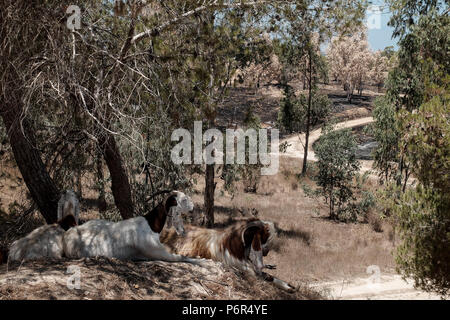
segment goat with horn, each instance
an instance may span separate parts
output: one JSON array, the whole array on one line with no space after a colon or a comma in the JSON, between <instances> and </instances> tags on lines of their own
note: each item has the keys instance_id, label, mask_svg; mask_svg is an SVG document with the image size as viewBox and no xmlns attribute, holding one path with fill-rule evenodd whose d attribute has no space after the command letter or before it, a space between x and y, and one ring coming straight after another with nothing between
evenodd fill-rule
<instances>
[{"instance_id":1,"label":"goat with horn","mask_svg":"<svg viewBox=\"0 0 450 320\"><path fill-rule=\"evenodd\" d=\"M161 242L167 245L174 252L191 257L198 257L222 262L228 265L264 278L266 280L272 282L277 286L288 291L295 289L287 283L271 276L262 271L265 268L273 268L275 267L263 264L263 256L267 255L269 251L271 242L275 234L275 228L273 223L255 219L243 220L232 225L225 229L209 229L192 226L186 226L186 236L182 238L177 236L169 230L161 234Z\"/></svg>"},{"instance_id":2,"label":"goat with horn","mask_svg":"<svg viewBox=\"0 0 450 320\"><path fill-rule=\"evenodd\" d=\"M177 234L184 235L184 229L181 214L189 212L193 210L193 204L191 199L186 195L179 191L173 191L168 194L162 202L146 215L117 222L113 222L102 220L92 220L82 225L67 231L63 239L64 252L67 257L71 258L94 257L102 256L111 258L137 260L159 260L171 262L184 262L197 263L198 260L189 258L181 255L169 253L160 241L160 234L166 223L166 219L169 227L173 225Z\"/></svg>"}]
</instances>

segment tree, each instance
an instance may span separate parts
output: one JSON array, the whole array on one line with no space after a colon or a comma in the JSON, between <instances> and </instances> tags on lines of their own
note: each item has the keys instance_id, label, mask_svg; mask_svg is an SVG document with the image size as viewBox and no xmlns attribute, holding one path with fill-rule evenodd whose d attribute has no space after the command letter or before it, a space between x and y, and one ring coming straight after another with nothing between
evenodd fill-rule
<instances>
[{"instance_id":1,"label":"tree","mask_svg":"<svg viewBox=\"0 0 450 320\"><path fill-rule=\"evenodd\" d=\"M249 192L256 193L261 176L261 170L262 166L260 163L252 164L250 162L250 151L249 142L246 138L246 154L245 158L246 163L240 167L240 172L245 192ZM245 130L250 129L254 129L257 133L261 126L261 121L259 117L254 112L254 108L252 105L248 110L245 116L244 121ZM259 146L259 137L257 137L256 142Z\"/></svg>"},{"instance_id":2,"label":"tree","mask_svg":"<svg viewBox=\"0 0 450 320\"><path fill-rule=\"evenodd\" d=\"M369 78L370 66L372 59L372 55L370 51L367 39L366 30L362 29L351 36L337 37L332 40L327 52L328 62L330 66L331 74L335 75L347 93L347 99L351 103L355 88L361 96L364 82Z\"/></svg>"},{"instance_id":3,"label":"tree","mask_svg":"<svg viewBox=\"0 0 450 320\"><path fill-rule=\"evenodd\" d=\"M305 145L302 170L302 176L307 173L309 137L311 125L313 103L313 93L320 77L324 78L327 81L326 63L322 56L320 49L321 44L327 40L331 39L333 35L347 33L359 26L361 26L367 3L364 1L325 1L313 10L308 9L315 6L319 3L313 0L310 0L299 3L301 19L298 19L293 9L295 6L288 6L284 8L286 20L277 25L278 29L286 34L281 44L282 77L284 85L289 83L289 76L302 75L305 90L308 90L305 124Z\"/></svg>"},{"instance_id":4,"label":"tree","mask_svg":"<svg viewBox=\"0 0 450 320\"><path fill-rule=\"evenodd\" d=\"M305 105L306 103L304 95L302 95L298 98L296 98L291 86L287 85L284 88L284 96L281 103L280 109L278 113L278 126L283 129L290 133L295 132L301 132L304 122L300 114L300 105Z\"/></svg>"},{"instance_id":5,"label":"tree","mask_svg":"<svg viewBox=\"0 0 450 320\"><path fill-rule=\"evenodd\" d=\"M315 177L320 193L325 199L329 206L330 219L339 219L351 208L347 206L350 200L353 200L353 180L360 167L360 165L356 158L356 151L357 145L354 137L349 129L343 130L331 130L327 128L324 135L321 136L316 149L318 171Z\"/></svg>"},{"instance_id":6,"label":"tree","mask_svg":"<svg viewBox=\"0 0 450 320\"><path fill-rule=\"evenodd\" d=\"M388 97L380 97L375 100L375 107L373 112L374 122L370 130L378 144L374 154L374 167L380 171L380 178L384 178L384 182L388 183L391 178L396 178L398 173L399 153L398 145L399 141L399 133L396 124L396 118L395 107Z\"/></svg>"},{"instance_id":7,"label":"tree","mask_svg":"<svg viewBox=\"0 0 450 320\"><path fill-rule=\"evenodd\" d=\"M397 67L389 74L387 95L396 108L396 124L399 134L399 149L400 169L404 166L410 170L417 180L416 187L404 188L403 192L393 192L388 208L395 214L396 226L400 233L401 242L396 253L396 260L399 271L406 277L412 277L415 281L416 286L428 291L435 291L443 295L448 295L450 286L450 253L448 249L450 224L450 199L449 194L450 146L448 136L450 132L449 117L449 76L450 66L448 54L449 40L449 31L448 1L409 1L389 0L393 15L390 24L395 27L394 36L400 37Z\"/></svg>"},{"instance_id":8,"label":"tree","mask_svg":"<svg viewBox=\"0 0 450 320\"><path fill-rule=\"evenodd\" d=\"M413 0L387 0L386 2L390 7L392 14L388 25L394 28L393 37L398 37L402 38L410 32L411 30L417 23L420 18L427 15L434 10L439 9L446 14L448 14L448 0L419 0L421 1Z\"/></svg>"},{"instance_id":9,"label":"tree","mask_svg":"<svg viewBox=\"0 0 450 320\"><path fill-rule=\"evenodd\" d=\"M373 53L369 66L369 71L368 78L376 85L379 92L385 81L386 80L389 66L389 61L388 57L385 57L381 51L377 51Z\"/></svg>"},{"instance_id":10,"label":"tree","mask_svg":"<svg viewBox=\"0 0 450 320\"><path fill-rule=\"evenodd\" d=\"M390 60L395 56L396 52L394 48L394 46L388 46L383 50L381 52L381 56L387 58L389 60Z\"/></svg>"},{"instance_id":11,"label":"tree","mask_svg":"<svg viewBox=\"0 0 450 320\"><path fill-rule=\"evenodd\" d=\"M93 170L96 153L100 151L109 170L109 177L104 177L111 187L116 206L124 219L140 213L145 207L144 195L151 189L189 185L189 169L173 165L166 159L170 153L170 129L182 126L186 127L195 119L202 118L213 119L216 106L225 92L229 77L249 52L245 44L251 43L257 36L245 34L249 30L261 30L267 26L272 34L281 30L287 20L294 21L303 19L299 13L309 12L339 18L346 9L350 15L329 23L336 25L345 24L363 11L360 1L338 1L321 10L328 1L313 1L305 8L304 1L282 2L252 1L227 2L221 1L186 1L182 3L178 1L151 2L139 0L117 1L82 1L78 3L83 13L80 30L70 31L66 25L69 15L64 12L70 3L66 1L46 1L41 3L5 0L1 13L1 70L0 114L8 131L10 143L18 165L33 199L48 222L55 220L55 206L60 190L71 186L72 181L79 179L84 170ZM277 15L281 18L268 26L267 18ZM236 48L229 45L236 42Z\"/></svg>"},{"instance_id":12,"label":"tree","mask_svg":"<svg viewBox=\"0 0 450 320\"><path fill-rule=\"evenodd\" d=\"M24 88L20 72L31 68L29 59L40 51L48 40L46 32L42 32L42 24L37 27L34 22L35 16L40 16L43 21L50 18L46 8L41 5L24 1L18 1L13 4L6 4L11 11L2 9L0 21L0 34L1 38L0 57L1 70L0 113L6 129L15 160L30 193L47 223L55 223L57 218L57 203L59 199L59 190L55 183L48 173L39 151L36 147L36 137L32 126L28 119L23 117L25 112L23 100ZM23 43L27 44L25 51Z\"/></svg>"},{"instance_id":13,"label":"tree","mask_svg":"<svg viewBox=\"0 0 450 320\"><path fill-rule=\"evenodd\" d=\"M412 277L418 287L428 291L435 291L443 295L448 295L450 291L450 251L448 245L450 241L450 183L450 132L450 97L448 87L432 90L437 95L419 108L415 114L403 113L402 118L403 128L402 141L407 148L403 151L406 159L410 164L414 175L419 181L418 186L405 192L399 200L392 204L392 208L397 217L399 231L402 242L397 251L396 256L399 271L406 277ZM447 74L447 84L450 79Z\"/></svg>"},{"instance_id":14,"label":"tree","mask_svg":"<svg viewBox=\"0 0 450 320\"><path fill-rule=\"evenodd\" d=\"M308 29L308 38L298 37L296 43L308 44L310 74L309 79L309 93L307 131L309 137L309 131L311 111L311 92L313 88L315 74L313 61L319 50L319 44L312 44L310 26L322 26L330 22L325 17L332 18L339 14L340 9L336 3L324 10L320 5L323 1L311 1L308 7L303 1L288 4L278 3L269 4L263 8L260 13L252 12L246 16L250 21L255 23L257 27L245 29L244 27L249 25L249 21L239 24L234 21L230 25L236 25L245 30L263 30L266 25L258 27L263 19L274 15L279 18L270 20L270 32L274 34L289 25L291 36L299 31ZM258 89L262 74L255 66L267 65L278 71L278 62L267 48L271 44L266 33L259 45L252 47L252 42L248 41L243 45L236 40L243 39L239 36L231 38L236 45L231 46L230 37L223 39L218 35L227 30L213 19L213 23L209 23L210 36L215 35L215 41L220 51L209 50L207 55L202 55L206 61L208 56L214 62L210 71L222 70L227 55L223 54L223 44L230 47L240 47L241 51L234 58L241 63L241 70L248 67L256 72L256 85ZM220 100L215 95L219 92L219 97L223 97L224 90L229 78L211 76L210 83L215 85L210 85L202 92L210 92L208 101L209 111L206 115L210 122L210 126L214 126L215 107ZM215 172L214 165L210 164L206 166L205 185L205 200L206 222L207 226L212 226L214 219L214 193L215 187L214 176ZM345 3L345 7L358 18L364 8L358 0L350 3ZM228 25L231 23L227 20L228 14L223 14L224 18L220 20ZM253 48L255 54L249 60L249 54ZM339 19L336 27L339 27L340 23L345 24L343 19ZM245 16L238 9L237 16ZM212 41L208 38L207 45L211 46ZM225 84L222 89L216 90L221 84ZM231 67L231 75L235 70ZM315 22L314 17L321 23ZM217 58L218 53L222 54Z\"/></svg>"},{"instance_id":15,"label":"tree","mask_svg":"<svg viewBox=\"0 0 450 320\"><path fill-rule=\"evenodd\" d=\"M285 91L285 95L278 116L278 121L281 126L289 132L298 131L305 131L305 151L303 159L302 175L306 175L310 128L318 122L317 115L326 115L328 111L322 112L329 108L329 104L325 103L324 97L316 95L317 84L320 78L327 74L326 65L320 51L320 37L307 29L306 33L300 37L296 36L293 40L286 42L282 47L283 74ZM288 84L289 78L294 74L302 74L304 82L304 89L307 89L307 96L301 94L297 99Z\"/></svg>"},{"instance_id":16,"label":"tree","mask_svg":"<svg viewBox=\"0 0 450 320\"><path fill-rule=\"evenodd\" d=\"M278 119L279 127L291 133L294 132L305 132L308 112L308 99L304 94L300 94L298 97L293 94L291 87L285 87L285 96L282 100L280 109L278 113ZM310 123L312 127L327 119L330 113L331 107L331 103L327 96L319 93L316 89L312 93L312 97L310 115Z\"/></svg>"}]
</instances>

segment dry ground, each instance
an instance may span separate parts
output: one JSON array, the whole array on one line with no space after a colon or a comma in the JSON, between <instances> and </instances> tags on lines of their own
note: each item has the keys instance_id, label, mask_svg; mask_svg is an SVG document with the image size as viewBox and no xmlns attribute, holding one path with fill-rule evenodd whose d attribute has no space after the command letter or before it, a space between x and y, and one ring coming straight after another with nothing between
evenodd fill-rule
<instances>
[{"instance_id":1,"label":"dry ground","mask_svg":"<svg viewBox=\"0 0 450 320\"><path fill-rule=\"evenodd\" d=\"M428 293L415 289L411 280L405 281L398 275L381 275L377 281L373 281L373 279L365 277L363 278L353 278L345 280L318 284L315 288L320 288L325 289L332 298L343 300L359 300L363 299L374 300L439 300L443 298L433 293Z\"/></svg>"},{"instance_id":2,"label":"dry ground","mask_svg":"<svg viewBox=\"0 0 450 320\"><path fill-rule=\"evenodd\" d=\"M281 100L283 97L283 91L279 86L271 85L265 85L258 89L241 87L229 88L229 94L219 110L217 122L219 126L233 127L236 125L241 126L249 108L253 107L253 112L260 117L263 127L268 126L272 126L276 122ZM326 85L323 84L319 85L321 94L326 94L332 102L331 112L338 122L346 120L361 118L370 116L375 98L381 95L373 88L363 91L362 97L356 96L353 98L352 103L348 103L346 94L341 87L335 84ZM307 94L302 89L302 85L299 81L291 83L297 95L302 93Z\"/></svg>"},{"instance_id":3,"label":"dry ground","mask_svg":"<svg viewBox=\"0 0 450 320\"><path fill-rule=\"evenodd\" d=\"M262 280L242 274L211 261L204 262L201 266L183 263L149 262L136 263L103 258L97 259L65 260L55 260L27 262L21 265L17 264L7 267L6 265L0 266L0 300L21 299L80 299L84 300L109 299L230 299L236 300L245 299L317 299L321 297L313 291L305 287L294 293L287 293ZM79 288L75 287L73 267L79 267L80 277Z\"/></svg>"},{"instance_id":4,"label":"dry ground","mask_svg":"<svg viewBox=\"0 0 450 320\"><path fill-rule=\"evenodd\" d=\"M326 205L314 199L306 197L301 187L302 183L313 185L307 177L299 181L298 174L301 168L301 160L289 158L280 158L280 170L277 175L263 177L256 194L245 193L239 188L234 197L217 191L215 203L216 207L216 224L220 227L228 225L233 220L242 218L239 208L256 208L261 219L269 220L275 222L279 232L277 243L266 259L266 263L277 265L277 269L271 273L292 284L311 283L365 275L367 266L378 265L383 273L393 273L395 266L391 252L394 248L394 234L391 227L387 223L383 225L383 232L375 232L371 225L362 223L340 223L328 220L328 209ZM199 206L203 203L203 196L200 192L192 197ZM200 180L200 184L196 188L200 191L204 182ZM218 191L222 181L218 181ZM375 183L369 180L369 184Z\"/></svg>"},{"instance_id":5,"label":"dry ground","mask_svg":"<svg viewBox=\"0 0 450 320\"><path fill-rule=\"evenodd\" d=\"M5 268L0 268L0 298L74 298L78 299L105 298L158 298L193 298L232 299L287 298L318 298L316 294L307 289L309 285L316 286L320 292L327 289L326 283L339 283L354 279L367 279L371 276L366 273L367 266L375 265L379 267L383 276L395 275L395 266L392 252L395 247L395 235L388 223L382 223L382 232L376 232L370 224L358 223L347 224L334 222L327 219L327 208L323 203L305 196L300 184L313 185L307 177L299 181L298 174L301 170L301 159L281 157L279 174L263 177L256 194L244 193L240 185L234 197L222 191L220 179L216 191L216 227L228 226L233 220L243 218L239 208L257 208L260 218L275 222L279 233L273 249L266 258L265 263L278 265L270 273L301 288L301 292L293 296L285 296L278 291L266 290L266 283L240 281L241 276L212 262L210 268L191 267L183 264L146 263L140 264L107 260L89 260L76 262L85 274L86 288L79 291L67 291L64 286L67 266L74 263L68 261L27 263L19 268L15 267L7 273ZM322 89L333 99L335 117L341 120L369 117L375 92L358 99L351 105L346 103L345 96L339 88L327 86ZM25 192L20 176L15 168L2 162L0 182L0 210L8 211L8 207L14 200L23 199ZM264 122L274 122L281 97L280 90L274 87L260 89L260 101L256 110ZM257 101L250 89L238 88L231 92L230 101L236 105L234 119L242 119L250 101ZM201 212L203 203L203 178L199 177L193 196L197 212ZM82 218L98 218L96 208L82 202ZM223 109L221 115L222 124L231 123L234 116ZM212 281L193 278L193 274L201 274ZM375 181L370 180L367 185L374 190L378 187ZM87 196L95 198L91 190L86 190ZM180 278L184 286L176 285ZM33 282L34 290L28 290Z\"/></svg>"}]
</instances>

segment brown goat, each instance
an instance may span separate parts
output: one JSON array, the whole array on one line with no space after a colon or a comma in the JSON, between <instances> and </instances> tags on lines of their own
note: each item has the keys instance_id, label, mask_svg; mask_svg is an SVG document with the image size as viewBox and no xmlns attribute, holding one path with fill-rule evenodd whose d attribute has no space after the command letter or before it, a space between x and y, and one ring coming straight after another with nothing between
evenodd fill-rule
<instances>
[{"instance_id":1,"label":"brown goat","mask_svg":"<svg viewBox=\"0 0 450 320\"><path fill-rule=\"evenodd\" d=\"M165 244L175 253L194 258L197 257L219 261L233 267L261 276L266 280L273 283L284 290L292 291L293 287L288 284L265 273L261 269L271 267L263 265L263 257L268 254L271 241L275 235L275 229L273 223L267 222L252 218L248 220L240 221L222 230L201 228L202 227L186 226L186 237L178 237L173 231L169 230L161 233L160 239L161 243Z\"/></svg>"}]
</instances>

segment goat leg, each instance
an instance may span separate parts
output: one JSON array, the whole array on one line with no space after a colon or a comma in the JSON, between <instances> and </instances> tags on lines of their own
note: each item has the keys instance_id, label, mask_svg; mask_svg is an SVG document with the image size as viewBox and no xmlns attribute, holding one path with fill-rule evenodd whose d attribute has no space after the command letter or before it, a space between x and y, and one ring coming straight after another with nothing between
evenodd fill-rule
<instances>
[{"instance_id":1,"label":"goat leg","mask_svg":"<svg viewBox=\"0 0 450 320\"><path fill-rule=\"evenodd\" d=\"M271 276L271 275L264 272L262 272L262 276L264 280L268 282L272 282L275 286L290 293L296 292L295 291L296 289L288 283L275 277Z\"/></svg>"}]
</instances>

